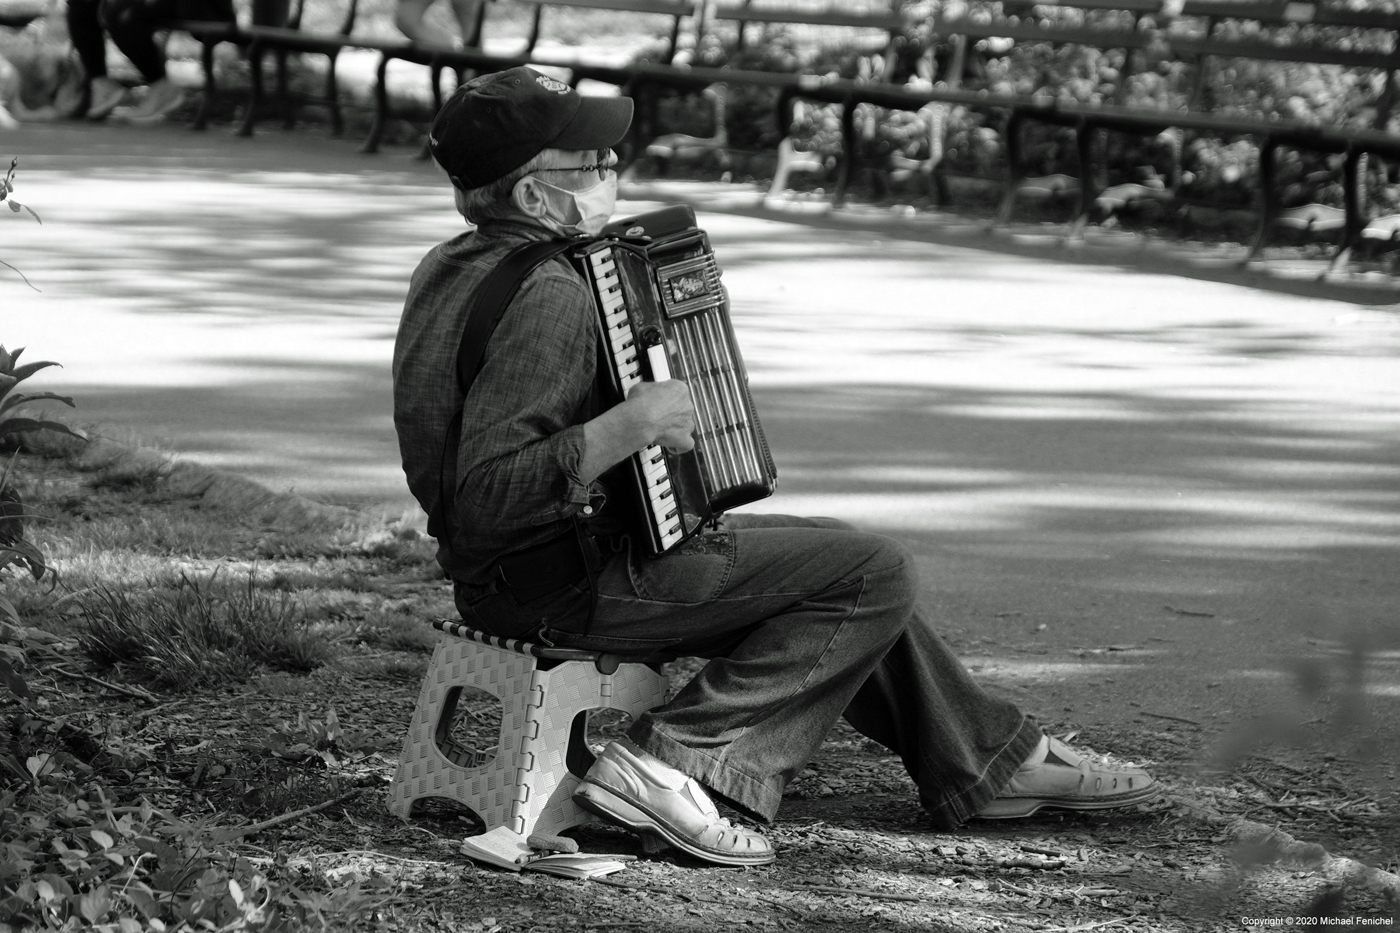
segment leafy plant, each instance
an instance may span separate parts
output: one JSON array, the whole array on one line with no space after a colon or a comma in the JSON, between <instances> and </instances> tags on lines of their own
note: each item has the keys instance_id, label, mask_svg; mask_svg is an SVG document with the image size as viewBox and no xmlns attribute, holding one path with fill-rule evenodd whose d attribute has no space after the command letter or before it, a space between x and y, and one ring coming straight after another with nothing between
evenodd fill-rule
<instances>
[{"instance_id":1,"label":"leafy plant","mask_svg":"<svg viewBox=\"0 0 1400 933\"><path fill-rule=\"evenodd\" d=\"M115 806L108 791L92 778L92 770L71 754L42 752L26 756L18 774L0 775L0 847L7 855L0 863L0 930L93 930L108 933L165 933L169 931L293 931L328 928L335 920L373 929L364 915L374 902L354 884L333 890L289 867L285 857L253 860L236 854L228 844L241 836L240 829L217 826L208 819L184 819L143 802L138 806Z\"/></svg>"},{"instance_id":2,"label":"leafy plant","mask_svg":"<svg viewBox=\"0 0 1400 933\"><path fill-rule=\"evenodd\" d=\"M63 423L47 419L26 417L14 414L14 410L23 405L41 401L56 401L71 407L75 407L72 398L49 392L27 394L19 393L11 394L17 385L44 368L61 365L52 361L38 361L21 366L17 364L25 348L9 352L0 344L0 440L28 431L48 430L71 436L80 440L85 440L84 436Z\"/></svg>"},{"instance_id":3,"label":"leafy plant","mask_svg":"<svg viewBox=\"0 0 1400 933\"><path fill-rule=\"evenodd\" d=\"M60 422L16 414L16 409L25 404L41 401L56 401L73 407L72 398L49 392L27 394L14 392L15 387L40 370L58 364L46 360L18 366L23 347L11 353L0 344L0 442L27 431L48 430L82 439L82 435ZM23 567L38 581L48 570L43 554L24 537L25 518L30 517L11 481L14 461L13 456L0 475L0 573L11 567ZM29 695L27 687L16 670L24 664L24 649L7 629L20 624L19 615L13 603L0 593L0 677L12 692L22 697ZM0 193L8 193L12 185L7 175Z\"/></svg>"}]
</instances>

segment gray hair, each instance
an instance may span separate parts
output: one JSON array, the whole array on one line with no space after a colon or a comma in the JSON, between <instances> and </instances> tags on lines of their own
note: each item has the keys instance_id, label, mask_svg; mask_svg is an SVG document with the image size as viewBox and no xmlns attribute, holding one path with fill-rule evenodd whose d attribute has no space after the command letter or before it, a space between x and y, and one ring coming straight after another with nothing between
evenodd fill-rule
<instances>
[{"instance_id":1,"label":"gray hair","mask_svg":"<svg viewBox=\"0 0 1400 933\"><path fill-rule=\"evenodd\" d=\"M550 167L555 160L549 150L544 150L518 168L499 179L474 189L457 189L456 205L468 222L478 225L489 220L504 219L515 215L519 212L512 199L512 192L518 181L535 170Z\"/></svg>"}]
</instances>

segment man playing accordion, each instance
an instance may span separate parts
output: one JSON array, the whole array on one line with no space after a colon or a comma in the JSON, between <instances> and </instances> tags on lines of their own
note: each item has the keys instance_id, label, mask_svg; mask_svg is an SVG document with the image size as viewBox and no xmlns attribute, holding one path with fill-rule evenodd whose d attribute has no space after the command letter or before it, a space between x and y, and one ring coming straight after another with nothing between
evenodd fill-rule
<instances>
[{"instance_id":1,"label":"man playing accordion","mask_svg":"<svg viewBox=\"0 0 1400 933\"><path fill-rule=\"evenodd\" d=\"M660 839L702 860L731 866L772 862L773 848L756 829L719 817L712 795L759 822L773 819L787 784L808 764L838 716L900 755L936 828L951 829L970 819L1024 817L1044 807L1093 810L1138 805L1159 795L1157 782L1141 769L1082 755L1043 731L1012 704L985 693L943 642L919 603L915 559L901 543L830 519L728 514L658 557L643 552L617 486L617 466L650 445L688 451L696 424L690 393L683 380L641 382L614 406L601 393L598 310L584 280L563 257L544 261L527 274L480 352L480 365L463 401L457 357L472 302L491 273L520 245L599 233L613 210L617 184L611 147L624 137L633 113L629 98L586 98L550 77L519 67L471 80L446 103L433 124L429 149L452 181L456 207L475 228L437 246L417 266L406 302L394 354L395 421L408 485L426 510L464 622L498 636L625 654L673 653L709 662L669 703L638 718L624 740L608 745L575 793L576 803L616 824Z\"/></svg>"}]
</instances>

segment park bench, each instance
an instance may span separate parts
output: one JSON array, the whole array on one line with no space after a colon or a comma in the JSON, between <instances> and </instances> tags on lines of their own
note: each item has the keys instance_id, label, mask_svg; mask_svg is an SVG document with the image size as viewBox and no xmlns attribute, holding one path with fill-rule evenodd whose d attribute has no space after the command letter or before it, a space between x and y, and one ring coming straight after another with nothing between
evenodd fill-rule
<instances>
[{"instance_id":1,"label":"park bench","mask_svg":"<svg viewBox=\"0 0 1400 933\"><path fill-rule=\"evenodd\" d=\"M429 68L431 92L435 111L442 105L441 75L444 70L453 70L460 78L468 71L493 71L519 64L529 64L568 71L571 85L585 79L616 85L630 95L637 95L647 78L640 73L612 64L587 62L576 59L550 59L534 54L543 31L544 7L618 11L670 18L669 34L661 67L668 70L679 46L683 20L691 16L699 24L704 0L552 0L536 3L529 34L521 51L510 56L487 55L478 48L449 49L424 47L405 42L362 43L358 46L380 52L374 89L375 117L362 151L376 152L392 114L392 103L387 92L387 70L392 61L405 61ZM672 84L688 89L695 87L693 81L681 80ZM652 80L660 73L653 69Z\"/></svg>"},{"instance_id":2,"label":"park bench","mask_svg":"<svg viewBox=\"0 0 1400 933\"><path fill-rule=\"evenodd\" d=\"M738 2L713 4L707 14L710 23L734 23L735 50L741 51L746 47L748 26L753 25L839 29L857 43L864 43L879 63L871 77L878 82L889 82L896 71L898 45L905 32L919 24L919 17L909 11L901 0L891 0L883 9L853 10L844 5L832 4L822 8L798 8L757 0L742 0ZM716 96L715 136L710 138L678 137L656 141L648 150L653 156L682 154L723 148L728 143L723 134L724 96L722 91ZM775 178L769 193L776 193L784 189L789 175L794 171L824 167L823 163L797 151L789 132L778 144ZM778 126L791 126L793 105L799 96L794 89L785 88L777 103ZM810 76L796 76L805 81L816 80Z\"/></svg>"},{"instance_id":3,"label":"park bench","mask_svg":"<svg viewBox=\"0 0 1400 933\"><path fill-rule=\"evenodd\" d=\"M1290 132L1267 132L1260 137L1259 224L1248 255L1257 255L1274 225L1321 232L1336 229L1342 233L1332 268L1343 265L1358 240L1367 230L1365 181L1369 156L1384 156L1388 152L1386 131L1395 105L1397 70L1400 66L1400 13L1327 8L1320 3L1283 0L1238 3L1219 0L1193 0L1185 5L1182 19L1173 23L1167 39L1173 55L1195 63L1196 72L1188 106L1193 110L1216 111L1216 83L1211 80L1236 61L1263 61L1339 67L1381 86L1378 93L1364 105L1374 112L1364 122L1358 112L1347 125L1335 125L1313 146L1306 131L1296 132L1313 121L1295 119ZM1277 173L1278 151L1284 147L1345 156L1343 167L1344 205L1342 209L1315 203L1284 207L1280 199ZM1261 35L1227 35L1232 28L1239 34L1243 23L1253 23ZM1190 31L1185 17L1195 17L1200 25Z\"/></svg>"},{"instance_id":4,"label":"park bench","mask_svg":"<svg viewBox=\"0 0 1400 933\"><path fill-rule=\"evenodd\" d=\"M1055 178L1063 191L1079 191L1080 199L1072 230L1079 231L1095 209L1121 207L1141 197L1178 199L1182 132L1228 137L1252 136L1260 148L1258 223L1248 257L1258 254L1275 223L1317 230L1341 228L1344 235L1333 266L1345 261L1352 244L1367 226L1362 210L1365 155L1388 152L1390 141L1383 131L1393 105L1394 73L1400 61L1392 52L1353 47L1352 36L1297 39L1302 29L1338 28L1386 33L1381 43L1392 47L1400 27L1400 16L1372 11L1325 10L1311 3L1285 2L1240 3L1217 0L1188 0L1176 16L1145 31L1135 30L1121 38L1124 48L1150 49L1192 64L1196 73L1184 107L1103 108L1100 112L1085 112L1081 107L1048 109L1021 102L1011 108L1004 134L1008 158L1007 179L997 221L1009 221L1018 194L1045 181L1026 179L1022 166L1021 131L1026 121L1041 121L1073 129L1080 162L1080 178ZM1344 67L1381 76L1382 88L1371 127L1332 127L1322 131L1307 119L1272 120L1220 111L1214 105L1210 75L1241 59ZM1095 137L1104 130L1163 137L1173 144L1172 186L1155 187L1131 183L1102 188L1097 179L1102 167L1095 155ZM1276 153L1281 146L1344 156L1345 207L1338 209L1314 204L1282 209L1277 194ZM973 38L1004 37L1014 41L1086 42L1100 49L1109 44L1102 36L1073 35L1075 31L1008 18L977 21L937 21L934 30ZM1070 0L1053 6L1123 10L1133 16L1135 28L1153 5L1135 0ZM1254 24L1243 36L1223 34L1244 21Z\"/></svg>"},{"instance_id":5,"label":"park bench","mask_svg":"<svg viewBox=\"0 0 1400 933\"><path fill-rule=\"evenodd\" d=\"M176 20L164 24L165 28L186 32L202 44L201 65L204 82L202 100L194 122L194 129L207 129L211 105L218 91L214 61L215 48L222 43L231 43L243 49L250 66L250 92L238 134L251 135L263 97L263 58L270 49L276 56L277 92L284 105L284 117L289 128L294 123L297 104L319 104L329 108L334 132L338 135L344 127L334 66L340 50L353 44L348 39L358 12L358 0L351 0L335 34L306 33L301 28L305 0L253 0L249 25L228 22ZM293 52L314 52L328 55L328 67L324 95L294 99L290 93L287 55Z\"/></svg>"}]
</instances>

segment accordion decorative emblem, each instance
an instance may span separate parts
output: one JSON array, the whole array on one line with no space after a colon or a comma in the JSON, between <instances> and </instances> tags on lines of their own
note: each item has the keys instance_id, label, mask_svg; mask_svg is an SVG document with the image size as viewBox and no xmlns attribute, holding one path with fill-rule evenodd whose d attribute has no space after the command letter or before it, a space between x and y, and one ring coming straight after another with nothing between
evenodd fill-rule
<instances>
[{"instance_id":1,"label":"accordion decorative emblem","mask_svg":"<svg viewBox=\"0 0 1400 933\"><path fill-rule=\"evenodd\" d=\"M726 510L767 497L775 490L776 470L754 407L729 315L728 302L711 246L689 207L679 205L611 224L600 238L571 253L571 261L589 281L598 312L601 354L609 363L602 368L614 402L620 402L636 382L681 379L688 383L696 416L695 447L691 452L675 453L653 445L629 458L650 555L659 555L672 550Z\"/></svg>"}]
</instances>

